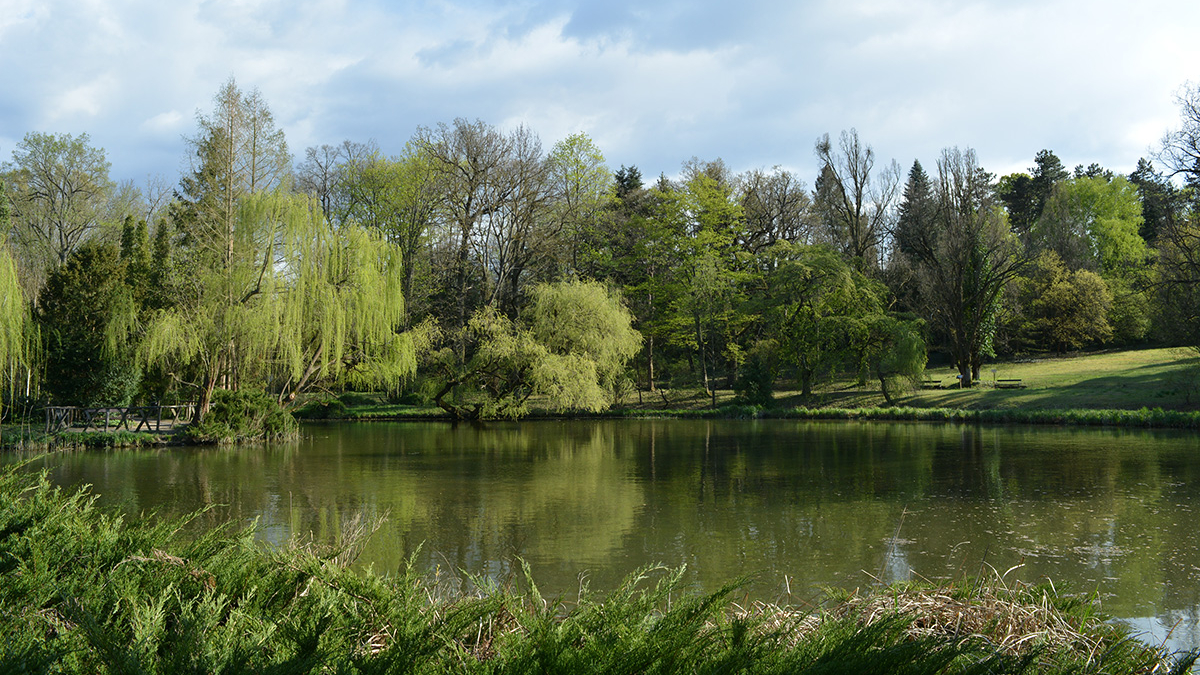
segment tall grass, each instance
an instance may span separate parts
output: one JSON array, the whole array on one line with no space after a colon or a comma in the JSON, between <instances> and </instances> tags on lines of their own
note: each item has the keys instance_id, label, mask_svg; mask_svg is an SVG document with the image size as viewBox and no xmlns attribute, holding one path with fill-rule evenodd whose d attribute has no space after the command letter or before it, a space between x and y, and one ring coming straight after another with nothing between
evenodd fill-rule
<instances>
[{"instance_id":1,"label":"tall grass","mask_svg":"<svg viewBox=\"0 0 1200 675\"><path fill-rule=\"evenodd\" d=\"M1086 603L1025 591L890 588L867 596L844 598L816 612L762 605L744 609L731 602L736 583L704 596L680 591L680 571L644 569L607 595L584 588L569 601L542 597L528 574L507 585L478 582L470 593L448 593L409 565L392 577L348 570L361 541L353 536L331 546L293 545L263 549L251 531L221 526L191 540L181 535L183 521L146 516L130 523L96 507L92 494L53 488L45 476L17 466L0 475L0 672L119 673L1008 673L1040 672L1133 673L1189 668L1195 656L1173 660L1091 615ZM1024 617L1020 635L1014 636L1012 616ZM972 623L945 619L974 611Z\"/></svg>"}]
</instances>

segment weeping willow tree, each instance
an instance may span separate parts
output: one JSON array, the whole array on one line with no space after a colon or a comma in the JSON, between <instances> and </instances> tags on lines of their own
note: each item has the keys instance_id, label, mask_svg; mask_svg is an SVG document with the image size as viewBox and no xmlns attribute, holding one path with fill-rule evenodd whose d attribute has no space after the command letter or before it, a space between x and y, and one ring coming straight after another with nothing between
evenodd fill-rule
<instances>
[{"instance_id":1,"label":"weeping willow tree","mask_svg":"<svg viewBox=\"0 0 1200 675\"><path fill-rule=\"evenodd\" d=\"M31 326L28 320L28 305L25 301L17 271L15 262L9 251L4 231L0 231L0 368L9 384L10 394L15 394L18 388L18 373L25 369L25 377L19 378L28 383L30 374L28 364L30 352L28 336L28 331ZM3 400L0 396L0 413L3 413ZM0 190L0 201L5 196ZM0 212L0 220L4 214Z\"/></svg>"},{"instance_id":2,"label":"weeping willow tree","mask_svg":"<svg viewBox=\"0 0 1200 675\"><path fill-rule=\"evenodd\" d=\"M265 387L278 395L281 404L293 401L299 392L335 380L390 387L415 369L413 338L397 331L403 320L402 271L397 250L376 234L356 227L334 228L322 215L317 201L281 188L247 195L239 201L225 254L195 266L190 290L174 307L159 311L149 325L142 352L145 361L165 364L198 391L201 416L206 412L215 388Z\"/></svg>"},{"instance_id":3,"label":"weeping willow tree","mask_svg":"<svg viewBox=\"0 0 1200 675\"><path fill-rule=\"evenodd\" d=\"M515 322L492 306L477 310L464 328L442 334L443 348L430 351L430 374L439 387L434 395L435 403L454 418L473 420L520 417L528 413L528 400L536 395L547 409L559 411L576 410L599 411L611 402L627 363L641 348L642 336L631 326L632 316L616 295L597 282L570 281L535 285L531 292L532 300Z\"/></svg>"}]
</instances>

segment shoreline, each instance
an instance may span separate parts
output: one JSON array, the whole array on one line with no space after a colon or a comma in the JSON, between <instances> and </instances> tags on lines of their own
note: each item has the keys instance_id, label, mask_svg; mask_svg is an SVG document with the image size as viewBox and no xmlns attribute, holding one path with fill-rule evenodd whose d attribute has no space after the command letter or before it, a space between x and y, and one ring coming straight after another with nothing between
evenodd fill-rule
<instances>
[{"instance_id":1,"label":"shoreline","mask_svg":"<svg viewBox=\"0 0 1200 675\"><path fill-rule=\"evenodd\" d=\"M905 421L1062 426L1086 426L1140 428L1200 429L1200 411L1165 410L1161 408L1121 409L981 409L909 407L905 406L846 408L762 408L757 406L727 405L716 408L692 409L622 409L593 413L566 414L556 413L535 413L513 420L458 421L461 423L488 423L518 421L544 421L670 419L762 419L852 421ZM348 422L455 422L450 416L431 414L368 414L333 418L297 418L301 423Z\"/></svg>"},{"instance_id":2,"label":"shoreline","mask_svg":"<svg viewBox=\"0 0 1200 675\"><path fill-rule=\"evenodd\" d=\"M1200 430L1200 411L1165 410L1161 408L1116 409L984 409L897 407L830 408L762 408L757 406L728 405L716 408L692 409L620 409L594 413L571 414L535 413L515 420L457 421L470 424L540 421L645 420L746 420L757 419L811 421L921 422L990 425L1014 425L1111 428ZM0 446L1 451L58 451L92 449L181 447L201 444L177 441L178 433L121 432L62 432L48 435L41 432L26 432L14 439L15 434L5 433ZM359 422L430 422L457 423L449 415L426 414L368 414L314 419L297 417L298 422L308 424Z\"/></svg>"}]
</instances>

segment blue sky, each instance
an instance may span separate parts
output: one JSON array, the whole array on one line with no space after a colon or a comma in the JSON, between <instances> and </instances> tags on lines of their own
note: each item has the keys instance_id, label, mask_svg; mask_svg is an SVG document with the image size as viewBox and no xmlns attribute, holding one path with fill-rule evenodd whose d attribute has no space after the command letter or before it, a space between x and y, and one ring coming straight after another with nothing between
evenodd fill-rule
<instances>
[{"instance_id":1,"label":"blue sky","mask_svg":"<svg viewBox=\"0 0 1200 675\"><path fill-rule=\"evenodd\" d=\"M944 146L974 147L984 168L999 174L1026 169L1041 148L1053 149L1068 167L1095 162L1128 173L1179 120L1174 95L1190 80L1200 82L1200 3L1185 1L1000 0L996 1L904 0L581 1L563 0L352 2L345 0L0 0L0 161L10 160L15 143L28 131L86 133L107 152L114 177L140 183L157 174L175 183L187 161L184 137L195 134L197 111L209 111L213 94L228 77L263 93L298 158L307 146L374 139L387 154L398 153L417 127L475 117L505 129L524 123L540 136L546 149L570 133L585 132L602 148L610 166L637 165L647 177L676 174L687 158L722 159L736 171L782 164L811 184L817 170L812 143L820 135L854 127L882 160L896 159L905 170L918 158L930 169Z\"/></svg>"}]
</instances>

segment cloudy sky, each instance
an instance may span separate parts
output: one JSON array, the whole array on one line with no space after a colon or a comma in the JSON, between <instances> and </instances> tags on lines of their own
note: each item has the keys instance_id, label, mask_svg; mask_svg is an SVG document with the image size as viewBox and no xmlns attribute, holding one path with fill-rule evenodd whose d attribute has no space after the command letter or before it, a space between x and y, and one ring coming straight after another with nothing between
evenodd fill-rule
<instances>
[{"instance_id":1,"label":"cloudy sky","mask_svg":"<svg viewBox=\"0 0 1200 675\"><path fill-rule=\"evenodd\" d=\"M735 171L781 165L796 171L810 186L817 169L812 143L820 135L854 127L879 156L908 167L917 158L930 169L944 146L974 147L984 167L999 174L1026 169L1041 148L1053 149L1068 167L1093 162L1127 173L1179 119L1174 96L1189 80L1200 83L1200 4L1190 0L603 0L365 0L0 0L0 161L10 160L15 143L27 132L87 133L111 160L113 177L141 182L156 174L175 182L186 163L185 137L195 134L197 111L209 111L217 88L232 75L242 88L259 88L299 158L308 146L374 139L387 154L398 153L417 127L475 117L504 129L525 123L549 146L573 132L585 132L602 148L611 167L636 164L645 176L674 175L687 158L722 159Z\"/></svg>"}]
</instances>

